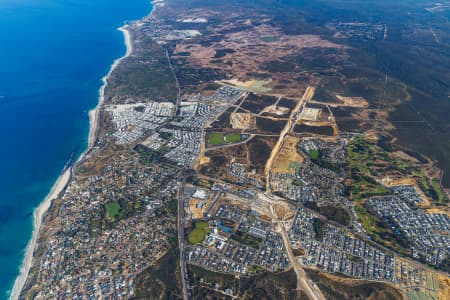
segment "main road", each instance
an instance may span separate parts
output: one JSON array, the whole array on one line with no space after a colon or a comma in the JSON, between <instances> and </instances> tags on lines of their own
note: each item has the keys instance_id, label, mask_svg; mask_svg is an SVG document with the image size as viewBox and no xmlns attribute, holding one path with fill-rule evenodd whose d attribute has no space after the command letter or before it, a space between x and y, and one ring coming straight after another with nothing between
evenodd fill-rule
<instances>
[{"instance_id":1,"label":"main road","mask_svg":"<svg viewBox=\"0 0 450 300\"><path fill-rule=\"evenodd\" d=\"M269 199L272 197L271 193L270 178L272 166L277 157L280 150L283 147L286 136L292 132L299 118L301 112L305 106L313 97L315 92L315 88L311 86L308 86L300 100L292 111L287 123L285 127L281 133L277 143L274 148L265 166L265 175L267 176L266 191L265 197ZM326 300L326 299L317 286L310 280L308 278L307 274L294 255L292 250L291 245L284 226L277 215L274 213L272 205L270 205L273 217L277 219L278 228L283 240L287 254L296 274L297 280L297 289L301 290L306 293L310 300Z\"/></svg>"},{"instance_id":2,"label":"main road","mask_svg":"<svg viewBox=\"0 0 450 300\"><path fill-rule=\"evenodd\" d=\"M311 86L308 86L303 95L294 108L291 113L285 127L282 132L281 132L277 143L273 149L269 158L266 163L265 168L265 174L267 177L266 185L266 189L269 193L271 192L270 181L270 175L273 164L279 152L283 145L286 135L292 132L297 122L299 115L301 111L304 107L313 97L315 92L315 88Z\"/></svg>"},{"instance_id":3,"label":"main road","mask_svg":"<svg viewBox=\"0 0 450 300\"><path fill-rule=\"evenodd\" d=\"M283 224L278 220L279 233L281 234L286 250L289 259L293 267L296 274L297 280L297 289L301 290L307 294L309 300L326 300L325 296L321 292L317 286L310 280L308 278L307 274L294 255L285 229Z\"/></svg>"},{"instance_id":4,"label":"main road","mask_svg":"<svg viewBox=\"0 0 450 300\"><path fill-rule=\"evenodd\" d=\"M272 216L272 220L275 221L276 219L277 227L276 231L282 236L283 243L290 262L296 274L297 282L297 290L301 290L307 295L309 300L326 300L325 296L324 296L320 290L308 277L305 271L293 253L289 239L286 230L285 226L278 215L275 212L272 204L273 200L269 199L272 197L269 195L265 194L261 196L270 203L269 205Z\"/></svg>"},{"instance_id":5,"label":"main road","mask_svg":"<svg viewBox=\"0 0 450 300\"><path fill-rule=\"evenodd\" d=\"M180 184L178 192L178 213L177 222L178 230L179 252L179 260L181 277L182 285L182 292L183 300L188 300L189 296L187 280L188 276L187 271L187 267L185 259L184 250L185 244L184 221L184 195L185 177L183 174L183 177L179 184Z\"/></svg>"}]
</instances>

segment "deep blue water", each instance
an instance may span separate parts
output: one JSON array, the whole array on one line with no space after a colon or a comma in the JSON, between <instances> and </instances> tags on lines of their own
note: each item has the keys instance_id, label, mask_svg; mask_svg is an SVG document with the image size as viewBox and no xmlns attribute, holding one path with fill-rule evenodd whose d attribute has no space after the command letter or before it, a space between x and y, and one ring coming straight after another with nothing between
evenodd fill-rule
<instances>
[{"instance_id":1,"label":"deep blue water","mask_svg":"<svg viewBox=\"0 0 450 300\"><path fill-rule=\"evenodd\" d=\"M32 232L33 210L43 200L73 152L78 155L86 148L89 126L87 111L96 106L101 79L108 71L113 61L125 53L122 32L115 30L127 20L138 19L149 13L151 6L147 0L0 0L0 299L6 299L20 268L25 249Z\"/></svg>"}]
</instances>

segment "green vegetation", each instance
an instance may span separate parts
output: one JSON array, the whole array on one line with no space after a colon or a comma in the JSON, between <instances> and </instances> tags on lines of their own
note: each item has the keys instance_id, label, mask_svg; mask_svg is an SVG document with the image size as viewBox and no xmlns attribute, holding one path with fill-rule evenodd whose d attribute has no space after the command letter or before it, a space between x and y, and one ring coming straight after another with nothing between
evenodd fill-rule
<instances>
[{"instance_id":1,"label":"green vegetation","mask_svg":"<svg viewBox=\"0 0 450 300\"><path fill-rule=\"evenodd\" d=\"M363 202L359 202L355 204L355 212L364 228L369 234L373 239L374 241L391 248L400 253L406 255L411 251L408 250L409 246L407 241L401 238L401 236L395 235L390 228L385 226L379 219L368 211L365 206Z\"/></svg>"},{"instance_id":2,"label":"green vegetation","mask_svg":"<svg viewBox=\"0 0 450 300\"><path fill-rule=\"evenodd\" d=\"M409 172L412 168L412 167L409 162L406 161L402 159L393 159L392 162L398 170L399 170L406 173L407 172Z\"/></svg>"},{"instance_id":3,"label":"green vegetation","mask_svg":"<svg viewBox=\"0 0 450 300\"><path fill-rule=\"evenodd\" d=\"M120 214L121 208L120 204L116 201L112 201L114 202L110 202L105 205L107 216L109 219L114 220Z\"/></svg>"},{"instance_id":4,"label":"green vegetation","mask_svg":"<svg viewBox=\"0 0 450 300\"><path fill-rule=\"evenodd\" d=\"M336 172L342 170L343 164L333 163L329 161L328 161L322 157L322 153L318 150L312 149L314 150L310 150L308 154L312 162L323 168L329 169Z\"/></svg>"},{"instance_id":5,"label":"green vegetation","mask_svg":"<svg viewBox=\"0 0 450 300\"><path fill-rule=\"evenodd\" d=\"M376 242L388 246L401 253L408 254L407 243L394 234L390 228L385 226L380 220L366 209L365 203L368 198L376 196L388 195L390 192L386 187L377 182L374 178L377 174L377 167L386 168L382 165L383 161L390 165L391 161L388 153L384 151L376 145L366 140L362 137L356 137L349 142L348 153L348 163L347 167L348 175L352 182L349 186L349 197L355 204L355 212L364 228Z\"/></svg>"},{"instance_id":6,"label":"green vegetation","mask_svg":"<svg viewBox=\"0 0 450 300\"><path fill-rule=\"evenodd\" d=\"M427 196L431 197L437 204L444 204L448 201L441 188L441 186L438 180L436 179L429 179L422 170L415 170L414 175L417 179L417 181L420 187L424 192Z\"/></svg>"},{"instance_id":7,"label":"green vegetation","mask_svg":"<svg viewBox=\"0 0 450 300\"><path fill-rule=\"evenodd\" d=\"M225 136L225 141L229 143L233 143L240 142L241 140L241 134L239 133L230 133Z\"/></svg>"},{"instance_id":8,"label":"green vegetation","mask_svg":"<svg viewBox=\"0 0 450 300\"><path fill-rule=\"evenodd\" d=\"M218 146L222 145L226 143L236 143L241 141L241 134L239 133L229 133L225 135L223 133L217 132L210 132L212 133L208 133L207 142L210 145Z\"/></svg>"},{"instance_id":9,"label":"green vegetation","mask_svg":"<svg viewBox=\"0 0 450 300\"><path fill-rule=\"evenodd\" d=\"M302 184L300 180L296 178L292 180L292 185L297 186L302 186Z\"/></svg>"},{"instance_id":10,"label":"green vegetation","mask_svg":"<svg viewBox=\"0 0 450 300\"><path fill-rule=\"evenodd\" d=\"M319 150L313 149L309 151L309 155L312 160L316 160L320 158L321 156L321 154Z\"/></svg>"},{"instance_id":11,"label":"green vegetation","mask_svg":"<svg viewBox=\"0 0 450 300\"><path fill-rule=\"evenodd\" d=\"M380 228L377 226L378 220L376 217L367 211L363 204L359 203L358 202L355 206L355 212L359 219L362 225L373 238L377 241L381 241L381 235L380 237L381 232Z\"/></svg>"},{"instance_id":12,"label":"green vegetation","mask_svg":"<svg viewBox=\"0 0 450 300\"><path fill-rule=\"evenodd\" d=\"M346 253L347 258L352 261L356 263L362 263L365 261L360 257L358 257L348 253L347 255Z\"/></svg>"},{"instance_id":13,"label":"green vegetation","mask_svg":"<svg viewBox=\"0 0 450 300\"><path fill-rule=\"evenodd\" d=\"M208 144L213 145L223 145L225 141L224 139L224 135L221 133L208 133Z\"/></svg>"},{"instance_id":14,"label":"green vegetation","mask_svg":"<svg viewBox=\"0 0 450 300\"><path fill-rule=\"evenodd\" d=\"M351 200L359 202L365 199L376 196L381 196L389 194L389 190L382 185L378 183L370 177L362 176L358 174L352 174L352 184L350 188L350 198Z\"/></svg>"},{"instance_id":15,"label":"green vegetation","mask_svg":"<svg viewBox=\"0 0 450 300\"><path fill-rule=\"evenodd\" d=\"M83 174L87 172L89 170L86 168L81 166L77 168L78 173Z\"/></svg>"},{"instance_id":16,"label":"green vegetation","mask_svg":"<svg viewBox=\"0 0 450 300\"><path fill-rule=\"evenodd\" d=\"M346 208L338 206L331 205L327 205L319 206L314 202L307 202L303 205L306 207L318 212L324 216L328 219L336 222L342 224L340 225L346 226L350 225L351 221L351 217L349 212L348 212Z\"/></svg>"},{"instance_id":17,"label":"green vegetation","mask_svg":"<svg viewBox=\"0 0 450 300\"><path fill-rule=\"evenodd\" d=\"M230 237L232 239L241 243L257 249L258 249L262 241L262 239L258 238L242 232L238 231Z\"/></svg>"},{"instance_id":18,"label":"green vegetation","mask_svg":"<svg viewBox=\"0 0 450 300\"><path fill-rule=\"evenodd\" d=\"M355 205L355 211L360 221L363 226L368 232L372 234L376 233L375 227L377 222L377 221L376 217L371 214L366 210L364 206L359 203Z\"/></svg>"},{"instance_id":19,"label":"green vegetation","mask_svg":"<svg viewBox=\"0 0 450 300\"><path fill-rule=\"evenodd\" d=\"M316 240L321 241L324 235L325 230L326 226L326 222L321 219L317 218L314 218L313 221L313 228L316 235Z\"/></svg>"},{"instance_id":20,"label":"green vegetation","mask_svg":"<svg viewBox=\"0 0 450 300\"><path fill-rule=\"evenodd\" d=\"M242 276L240 280L240 291L242 296L238 299L277 299L281 300L294 299L308 299L303 297L301 298L297 297L296 282L296 276L294 270L290 269L289 271L272 273L263 271L258 273L254 276L250 276L246 278Z\"/></svg>"},{"instance_id":21,"label":"green vegetation","mask_svg":"<svg viewBox=\"0 0 450 300\"><path fill-rule=\"evenodd\" d=\"M350 199L357 202L369 197L378 196L389 194L389 190L377 182L373 178L375 172L373 166L376 159L384 159L385 153L374 144L368 142L362 137L358 137L351 140L348 147L348 176L352 181L350 188Z\"/></svg>"},{"instance_id":22,"label":"green vegetation","mask_svg":"<svg viewBox=\"0 0 450 300\"><path fill-rule=\"evenodd\" d=\"M350 187L350 198L354 201L360 201L370 197L388 194L389 192L384 186L376 182L374 176L382 176L387 172L392 172L401 174L406 177L414 178L426 195L432 198L436 203L445 204L447 200L438 180L429 178L420 166L413 166L410 162L392 155L386 150L386 147L381 148L375 144L366 140L362 137L358 137L351 140L348 149L348 177L352 179L352 183Z\"/></svg>"},{"instance_id":23,"label":"green vegetation","mask_svg":"<svg viewBox=\"0 0 450 300\"><path fill-rule=\"evenodd\" d=\"M445 204L446 203L446 199L440 185L439 181L435 179L432 179L431 182L432 193L434 197L432 198L435 199L441 204Z\"/></svg>"},{"instance_id":24,"label":"green vegetation","mask_svg":"<svg viewBox=\"0 0 450 300\"><path fill-rule=\"evenodd\" d=\"M139 145L136 145L134 149L139 155L139 159L142 164L152 165L155 162L163 162L169 164L173 163L172 162L164 157L168 150L163 146L162 145L158 151L153 150L142 145L138 144Z\"/></svg>"},{"instance_id":25,"label":"green vegetation","mask_svg":"<svg viewBox=\"0 0 450 300\"><path fill-rule=\"evenodd\" d=\"M164 139L167 140L171 138L172 138L173 134L174 133L167 132L161 131L163 132L159 132L159 136Z\"/></svg>"},{"instance_id":26,"label":"green vegetation","mask_svg":"<svg viewBox=\"0 0 450 300\"><path fill-rule=\"evenodd\" d=\"M179 299L179 295L181 294L181 278L179 266L179 251L176 246L172 246L155 264L153 264L138 274L133 282L133 288L135 292L135 299ZM177 241L174 245L178 245ZM176 241L176 236L174 237Z\"/></svg>"},{"instance_id":27,"label":"green vegetation","mask_svg":"<svg viewBox=\"0 0 450 300\"><path fill-rule=\"evenodd\" d=\"M427 178L422 170L421 170L415 174L418 178L418 182L422 190L424 190L426 192L430 190L430 186L428 181Z\"/></svg>"},{"instance_id":28,"label":"green vegetation","mask_svg":"<svg viewBox=\"0 0 450 300\"><path fill-rule=\"evenodd\" d=\"M206 236L210 231L209 224L208 222L196 222L194 226L194 229L189 233L188 237L188 241L192 244L197 244L203 242Z\"/></svg>"},{"instance_id":29,"label":"green vegetation","mask_svg":"<svg viewBox=\"0 0 450 300\"><path fill-rule=\"evenodd\" d=\"M255 273L264 271L264 269L262 267L253 265L251 265L247 267L247 271L251 273Z\"/></svg>"},{"instance_id":30,"label":"green vegetation","mask_svg":"<svg viewBox=\"0 0 450 300\"><path fill-rule=\"evenodd\" d=\"M151 99L155 101L170 101L175 102L177 95L177 87L176 82L165 52L162 47L150 38L146 38L141 41L143 45L135 54L138 58L134 59L128 58L116 68L117 72L113 72L110 77L108 83L108 87L105 91L105 98L114 103L120 103L126 99L132 97L137 100L144 100ZM145 64L141 63L143 59L147 62Z\"/></svg>"},{"instance_id":31,"label":"green vegetation","mask_svg":"<svg viewBox=\"0 0 450 300\"><path fill-rule=\"evenodd\" d=\"M167 206L167 207L171 214L175 216L177 215L178 203L177 198L172 198L168 201Z\"/></svg>"}]
</instances>

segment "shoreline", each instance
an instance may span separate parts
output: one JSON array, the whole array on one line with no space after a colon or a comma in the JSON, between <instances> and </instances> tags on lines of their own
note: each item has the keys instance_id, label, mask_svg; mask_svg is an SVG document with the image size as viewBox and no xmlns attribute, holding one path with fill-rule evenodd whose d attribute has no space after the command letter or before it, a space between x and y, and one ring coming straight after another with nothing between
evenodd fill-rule
<instances>
[{"instance_id":1,"label":"shoreline","mask_svg":"<svg viewBox=\"0 0 450 300\"><path fill-rule=\"evenodd\" d=\"M99 115L101 107L104 103L105 90L107 86L107 82L109 78L114 70L123 60L131 55L134 50L132 43L132 38L129 30L128 29L129 25L125 25L117 29L122 32L124 36L124 40L126 47L126 51L125 55L115 60L112 65L108 73L102 79L103 83L99 90L99 99L98 103L96 107L89 111L89 116L90 128L88 138L88 149L79 157L82 158L92 148L93 148L97 139L98 123Z\"/></svg>"},{"instance_id":2,"label":"shoreline","mask_svg":"<svg viewBox=\"0 0 450 300\"><path fill-rule=\"evenodd\" d=\"M71 173L72 167L65 170L58 178L48 194L42 203L34 210L33 215L33 229L32 236L26 248L24 259L22 263L19 274L14 283L13 288L11 292L10 299L16 300L20 295L20 293L25 283L32 265L33 255L34 250L36 246L38 237L42 222L44 216L50 207L53 201L65 188L69 182L71 177Z\"/></svg>"},{"instance_id":3,"label":"shoreline","mask_svg":"<svg viewBox=\"0 0 450 300\"><path fill-rule=\"evenodd\" d=\"M117 29L123 33L126 50L125 55L115 60L111 66L109 72L102 79L103 83L100 88L98 101L96 107L89 111L89 131L87 148L81 154L75 163L70 167L62 171L61 175L57 179L55 183L52 187L49 193L39 205L35 209L33 213L33 227L32 236L27 245L23 261L18 275L15 281L9 297L10 300L17 300L25 285L33 262L33 255L36 247L40 229L42 224L42 219L47 212L51 205L53 200L62 192L63 192L70 181L73 170L78 164L94 146L97 139L97 134L99 127L99 115L101 106L104 104L104 92L106 88L108 80L114 70L123 60L131 55L134 51L131 34L128 29L129 25L125 25Z\"/></svg>"}]
</instances>

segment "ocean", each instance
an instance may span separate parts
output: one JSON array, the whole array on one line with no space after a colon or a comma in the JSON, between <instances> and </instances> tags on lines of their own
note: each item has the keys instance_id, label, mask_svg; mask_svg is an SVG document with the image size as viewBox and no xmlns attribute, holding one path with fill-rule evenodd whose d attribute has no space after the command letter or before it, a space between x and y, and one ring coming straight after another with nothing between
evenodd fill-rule
<instances>
[{"instance_id":1,"label":"ocean","mask_svg":"<svg viewBox=\"0 0 450 300\"><path fill-rule=\"evenodd\" d=\"M24 253L33 230L33 211L45 197L69 159L78 157L87 146L89 127L88 111L96 106L102 77L107 74L113 61L125 54L126 50L122 33L116 29L126 21L139 19L151 12L150 0L0 0L0 192L0 299L7 299L23 260Z\"/></svg>"}]
</instances>

